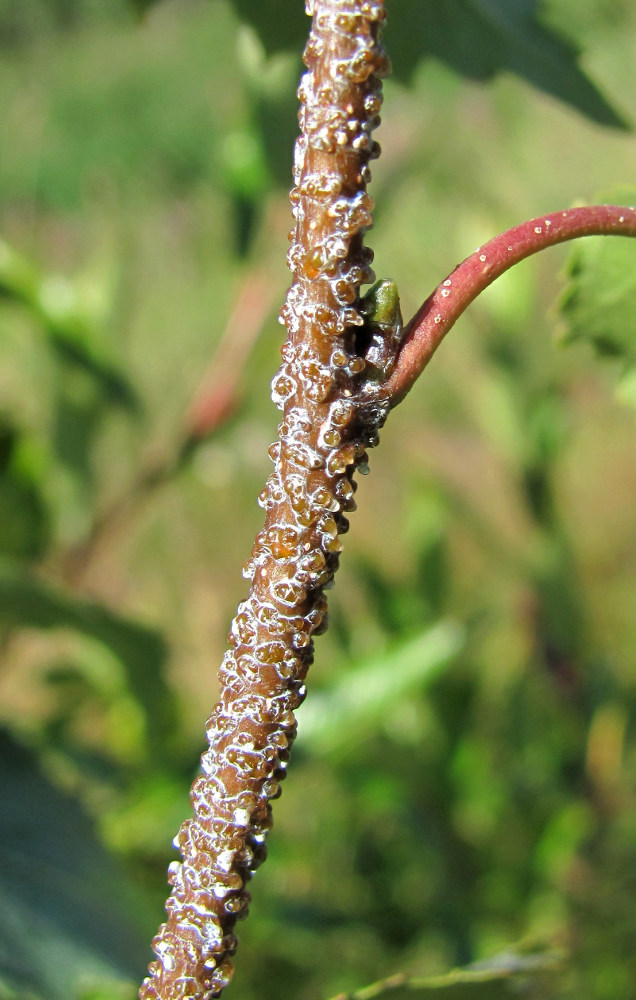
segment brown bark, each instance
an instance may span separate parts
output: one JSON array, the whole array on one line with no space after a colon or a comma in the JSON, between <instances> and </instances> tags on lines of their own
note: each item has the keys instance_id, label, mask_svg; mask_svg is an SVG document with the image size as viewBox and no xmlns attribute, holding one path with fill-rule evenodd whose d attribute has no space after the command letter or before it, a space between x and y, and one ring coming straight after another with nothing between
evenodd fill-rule
<instances>
[{"instance_id":1,"label":"brown bark","mask_svg":"<svg viewBox=\"0 0 636 1000\"><path fill-rule=\"evenodd\" d=\"M366 192L370 161L380 150L371 137L381 103L381 79L389 64L377 37L385 16L383 0L316 0L307 6L314 19L304 59L308 68L299 88L301 134L296 147L292 203L295 220L288 260L295 277L280 315L288 329L281 367L272 384L273 399L283 411L278 440L269 450L275 466L259 499L267 514L244 573L252 581L249 596L239 607L221 671L222 695L207 726L210 748L202 757L203 773L191 788L194 817L183 824L177 839L184 861L171 864L167 920L152 943L157 956L139 993L142 1000L218 997L231 978L235 921L246 914L249 901L246 884L265 855L264 841L271 822L270 800L278 796L296 729L294 711L305 696L304 679L313 655L312 636L326 628L326 602L322 592L336 570L341 546L339 535L348 529L345 513L354 508L353 470L366 460L365 448L375 443L387 409L378 399L383 372L364 358L370 339L360 307L360 284L372 281L371 252L363 246L363 233L371 224L372 201Z\"/></svg>"},{"instance_id":2,"label":"brown bark","mask_svg":"<svg viewBox=\"0 0 636 1000\"><path fill-rule=\"evenodd\" d=\"M305 696L304 679L313 657L313 636L326 628L326 601L322 592L336 571L348 512L355 508L353 473L366 464L366 449L378 442L378 432L390 408L403 398L452 324L478 292L512 264L544 246L590 232L636 233L635 211L606 208L574 210L527 223L493 240L457 268L421 307L399 342L397 328L375 327L361 308L360 286L373 280L372 255L362 240L371 223L372 202L366 191L370 162L380 150L370 135L379 121L382 78L389 66L378 36L385 17L383 0L306 0L314 21L304 57L308 69L299 86L301 134L296 146L292 205L295 220L288 259L294 279L281 314L289 335L282 349L283 363L272 384L273 401L284 411L277 442L270 447L274 468L259 499L267 515L244 571L251 587L232 624L230 646L221 668L222 696L207 725L209 745L191 795L194 816L184 823L176 839L184 860L171 864L167 919L152 942L157 956L140 991L141 1000L208 1000L219 995L231 979L236 920L246 915L250 898L245 885L265 856L265 839L271 824L271 800L278 797L296 730L294 712Z\"/></svg>"}]
</instances>

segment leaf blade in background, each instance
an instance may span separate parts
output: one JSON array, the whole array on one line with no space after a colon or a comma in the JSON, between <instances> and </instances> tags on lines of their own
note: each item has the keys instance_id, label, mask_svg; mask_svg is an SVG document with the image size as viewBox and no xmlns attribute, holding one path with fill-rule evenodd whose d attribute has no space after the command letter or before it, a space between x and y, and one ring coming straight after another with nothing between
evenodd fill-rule
<instances>
[{"instance_id":1,"label":"leaf blade in background","mask_svg":"<svg viewBox=\"0 0 636 1000\"><path fill-rule=\"evenodd\" d=\"M349 738L359 739L361 730L372 725L382 713L395 706L415 687L430 683L460 654L464 641L464 631L456 622L442 622L356 669L334 683L327 692L315 693L310 701L305 704L299 718L300 745L316 752L324 752L338 747Z\"/></svg>"},{"instance_id":2,"label":"leaf blade in background","mask_svg":"<svg viewBox=\"0 0 636 1000\"><path fill-rule=\"evenodd\" d=\"M392 16L388 23L386 37L397 79L408 80L423 56L434 57L450 65L456 72L473 79L486 81L503 72L510 72L570 106L596 123L621 128L626 127L623 117L614 109L579 63L580 53L573 44L540 23L538 0L447 0L441 5L435 0L414 4L409 0L393 0Z\"/></svg>"},{"instance_id":3,"label":"leaf blade in background","mask_svg":"<svg viewBox=\"0 0 636 1000\"><path fill-rule=\"evenodd\" d=\"M558 303L559 316L562 322L561 338L563 343L586 342L591 344L599 354L624 361L631 369L636 363L636 251L629 240L593 237L577 241L570 253L566 267L566 283ZM605 203L634 204L636 200L636 189L623 189L612 193L611 197L602 199Z\"/></svg>"},{"instance_id":4,"label":"leaf blade in background","mask_svg":"<svg viewBox=\"0 0 636 1000\"><path fill-rule=\"evenodd\" d=\"M23 306L43 331L57 355L67 364L75 365L87 373L110 401L133 413L139 412L140 402L135 389L121 368L112 357L106 343L98 337L89 319L84 313L77 290L72 283L63 278L41 275L35 266L0 238L0 299Z\"/></svg>"},{"instance_id":5,"label":"leaf blade in background","mask_svg":"<svg viewBox=\"0 0 636 1000\"><path fill-rule=\"evenodd\" d=\"M143 972L147 945L146 939L148 919L144 904L97 840L92 824L74 799L57 789L39 769L34 755L0 730L0 855L0 996L15 997L32 996L48 1000L67 1000L75 995L81 978L106 976L136 980Z\"/></svg>"},{"instance_id":6,"label":"leaf blade in background","mask_svg":"<svg viewBox=\"0 0 636 1000\"><path fill-rule=\"evenodd\" d=\"M282 50L292 50L300 53L306 43L311 21L305 13L304 3L282 5L273 0L264 0L260 3L255 3L251 0L232 0L233 5L241 19L252 26L260 38L266 50L269 54Z\"/></svg>"},{"instance_id":7,"label":"leaf blade in background","mask_svg":"<svg viewBox=\"0 0 636 1000\"><path fill-rule=\"evenodd\" d=\"M13 628L24 627L47 629L71 629L97 640L105 645L121 662L125 670L131 693L145 713L148 737L156 753L165 752L164 741L173 726L173 702L164 675L167 652L164 640L158 632L121 616L102 605L82 600L51 587L23 569L8 561L0 561L0 624Z\"/></svg>"},{"instance_id":8,"label":"leaf blade in background","mask_svg":"<svg viewBox=\"0 0 636 1000\"><path fill-rule=\"evenodd\" d=\"M385 38L396 79L407 84L422 59L433 57L447 64L459 74L472 79L486 81L503 72L510 72L568 105L594 122L617 128L627 128L624 117L614 108L580 64L581 53L574 44L540 21L540 4L534 0L390 0ZM256 30L268 53L286 49L299 51L306 41L309 23L302 10L302 5L282 5L276 0L264 0L256 4L251 0L234 0L234 5L240 17Z\"/></svg>"},{"instance_id":9,"label":"leaf blade in background","mask_svg":"<svg viewBox=\"0 0 636 1000\"><path fill-rule=\"evenodd\" d=\"M49 543L51 534L50 514L47 508L41 467L32 437L13 424L11 420L0 413L0 555L15 558L37 559L43 556Z\"/></svg>"}]
</instances>

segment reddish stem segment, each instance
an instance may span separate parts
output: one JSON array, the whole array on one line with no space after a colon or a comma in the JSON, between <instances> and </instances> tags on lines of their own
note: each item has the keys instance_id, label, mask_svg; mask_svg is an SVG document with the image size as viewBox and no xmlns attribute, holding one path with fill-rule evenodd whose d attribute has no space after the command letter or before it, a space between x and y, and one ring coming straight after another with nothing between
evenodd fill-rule
<instances>
[{"instance_id":1,"label":"reddish stem segment","mask_svg":"<svg viewBox=\"0 0 636 1000\"><path fill-rule=\"evenodd\" d=\"M423 304L406 327L399 355L393 373L383 387L392 409L404 398L428 363L441 341L470 303L499 276L519 261L547 247L582 236L599 235L636 236L636 209L631 207L601 205L570 209L527 221L495 237L458 265Z\"/></svg>"}]
</instances>

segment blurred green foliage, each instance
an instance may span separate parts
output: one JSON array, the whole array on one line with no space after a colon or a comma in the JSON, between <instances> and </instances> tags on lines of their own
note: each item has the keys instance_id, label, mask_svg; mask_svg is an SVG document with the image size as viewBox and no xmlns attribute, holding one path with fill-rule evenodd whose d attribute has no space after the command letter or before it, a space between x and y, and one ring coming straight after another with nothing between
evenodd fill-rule
<instances>
[{"instance_id":1,"label":"blurred green foliage","mask_svg":"<svg viewBox=\"0 0 636 1000\"><path fill-rule=\"evenodd\" d=\"M229 622L244 589L239 570L261 521L255 499L267 471L266 451L277 421L267 393L282 337L274 317L289 279L284 264L301 35L308 29L301 5L220 0L128 4L121 0L0 0L0 111L6 135L0 153L0 752L2 819L0 998L130 998L150 956L147 943L162 915L171 840L185 816ZM636 888L635 715L636 581L633 254L631 241L589 240L573 251L561 293L555 278L566 251L554 250L500 279L464 317L419 385L390 420L361 499L330 608L331 629L320 641L289 780L277 809L269 861L258 875L231 991L238 1000L323 1000L328 996L528 996L631 1000L636 966L632 943ZM635 139L619 124L636 101L636 13L628 0L448 0L443 5L393 0L387 34L397 78L387 82L381 158L374 170L376 269L397 279L406 316L471 248L505 227L634 179ZM238 387L206 437L193 431L191 399L212 391L201 378L240 304L240 328L261 334L237 372L238 349L215 355L222 383ZM569 955L557 975L540 956ZM410 978L369 988L360 987L399 972ZM550 325L573 347L554 350ZM610 357L598 364L588 342Z\"/></svg>"}]
</instances>

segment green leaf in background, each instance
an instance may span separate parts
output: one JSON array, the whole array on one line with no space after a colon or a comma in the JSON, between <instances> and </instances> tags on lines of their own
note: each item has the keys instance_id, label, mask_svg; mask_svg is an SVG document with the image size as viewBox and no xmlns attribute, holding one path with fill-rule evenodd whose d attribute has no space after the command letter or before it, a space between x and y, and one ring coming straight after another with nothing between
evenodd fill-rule
<instances>
[{"instance_id":1,"label":"green leaf in background","mask_svg":"<svg viewBox=\"0 0 636 1000\"><path fill-rule=\"evenodd\" d=\"M286 49L301 53L308 36L311 20L305 15L304 2L280 4L275 0L263 0L259 3L252 0L231 0L240 18L255 29L269 54Z\"/></svg>"},{"instance_id":2,"label":"green leaf in background","mask_svg":"<svg viewBox=\"0 0 636 1000\"><path fill-rule=\"evenodd\" d=\"M134 412L140 407L137 395L131 383L110 355L106 344L98 337L82 306L76 289L70 281L60 277L49 277L41 275L35 266L15 251L4 241L0 239L0 301L4 300L23 305L42 328L53 348L62 360L86 371L110 401Z\"/></svg>"},{"instance_id":3,"label":"green leaf in background","mask_svg":"<svg viewBox=\"0 0 636 1000\"><path fill-rule=\"evenodd\" d=\"M636 366L630 366L619 380L615 392L616 399L622 404L630 407L636 410Z\"/></svg>"},{"instance_id":4,"label":"green leaf in background","mask_svg":"<svg viewBox=\"0 0 636 1000\"><path fill-rule=\"evenodd\" d=\"M51 1000L74 1000L82 981L112 978L137 980L143 973L147 952L148 914L130 884L104 851L87 816L83 814L76 801L52 785L38 767L34 756L5 733L0 731L0 958L0 997Z\"/></svg>"},{"instance_id":5,"label":"green leaf in background","mask_svg":"<svg viewBox=\"0 0 636 1000\"><path fill-rule=\"evenodd\" d=\"M125 670L130 692L144 711L149 739L155 753L167 752L163 742L173 727L173 703L165 680L164 671L167 652L164 641L158 632L124 618L102 605L81 600L51 587L12 563L0 561L0 626L47 629L71 629L101 642L119 659Z\"/></svg>"},{"instance_id":6,"label":"green leaf in background","mask_svg":"<svg viewBox=\"0 0 636 1000\"><path fill-rule=\"evenodd\" d=\"M116 981L100 977L99 981L81 989L78 1000L136 1000L138 993L138 988L136 983L125 983L120 980Z\"/></svg>"},{"instance_id":7,"label":"green leaf in background","mask_svg":"<svg viewBox=\"0 0 636 1000\"><path fill-rule=\"evenodd\" d=\"M129 0L129 5L139 16L143 16L148 11L157 4L158 0Z\"/></svg>"},{"instance_id":8,"label":"green leaf in background","mask_svg":"<svg viewBox=\"0 0 636 1000\"><path fill-rule=\"evenodd\" d=\"M283 187L290 184L290 153L293 149L298 130L296 87L302 67L299 51L278 53L270 58L259 36L248 24L242 24L237 41L237 58L250 102L250 126L263 166L255 176L257 183L244 193L249 194L254 190L264 190L263 179L271 183L272 178Z\"/></svg>"},{"instance_id":9,"label":"green leaf in background","mask_svg":"<svg viewBox=\"0 0 636 1000\"><path fill-rule=\"evenodd\" d=\"M564 322L563 341L567 343L578 341L591 343L600 354L625 361L630 369L636 364L636 251L630 240L595 237L577 241L570 254L566 274L566 285L559 303L560 316ZM623 189L602 200L618 204L634 204L636 200L636 189Z\"/></svg>"},{"instance_id":10,"label":"green leaf in background","mask_svg":"<svg viewBox=\"0 0 636 1000\"><path fill-rule=\"evenodd\" d=\"M368 726L372 727L382 715L399 704L413 688L432 682L460 653L464 640L463 630L455 622L443 622L412 639L395 647L339 680L326 692L314 694L303 708L299 721L300 745L321 752L338 748L349 739L358 740L361 732Z\"/></svg>"},{"instance_id":11,"label":"green leaf in background","mask_svg":"<svg viewBox=\"0 0 636 1000\"><path fill-rule=\"evenodd\" d=\"M479 80L487 80L502 72L511 72L567 104L594 121L616 127L625 127L624 119L609 103L579 65L579 52L572 44L540 23L540 3L534 0L435 0L393 0L385 37L398 79L408 79L423 55L433 56L445 62L462 75Z\"/></svg>"},{"instance_id":12,"label":"green leaf in background","mask_svg":"<svg viewBox=\"0 0 636 1000\"><path fill-rule=\"evenodd\" d=\"M349 994L340 994L331 1000L410 1000L501 1000L515 996L522 996L528 1000L545 1000L549 995L546 991L546 980L562 969L563 957L560 953L546 951L528 954L504 953L487 962L475 964L465 969L454 970L448 974L424 979L398 975Z\"/></svg>"},{"instance_id":13,"label":"green leaf in background","mask_svg":"<svg viewBox=\"0 0 636 1000\"><path fill-rule=\"evenodd\" d=\"M14 426L12 422L0 415L0 555L30 559L42 557L49 541L50 529L48 510L40 488L41 484L38 467L32 452L32 442Z\"/></svg>"},{"instance_id":14,"label":"green leaf in background","mask_svg":"<svg viewBox=\"0 0 636 1000\"><path fill-rule=\"evenodd\" d=\"M448 64L457 72L472 79L487 80L502 72L510 72L569 105L590 119L604 125L625 128L625 120L612 106L579 64L580 53L572 43L541 23L539 0L390 0L386 7L389 15L385 37L395 77L407 83L423 57L433 57ZM301 50L308 33L308 19L304 17L302 3L281 4L276 0L233 0L239 16L254 27L269 53L284 49Z\"/></svg>"}]
</instances>

